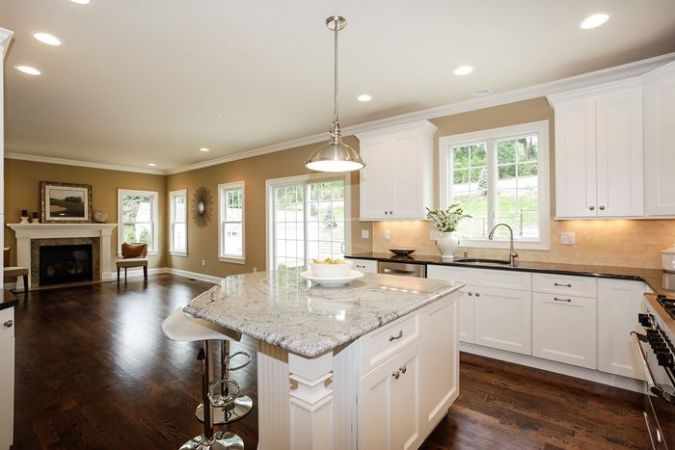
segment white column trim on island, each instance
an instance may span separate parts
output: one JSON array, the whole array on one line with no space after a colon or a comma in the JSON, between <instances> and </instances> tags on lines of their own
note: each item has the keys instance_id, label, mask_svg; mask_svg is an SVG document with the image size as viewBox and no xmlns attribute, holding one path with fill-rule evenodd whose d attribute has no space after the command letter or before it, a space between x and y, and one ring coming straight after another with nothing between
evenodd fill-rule
<instances>
[{"instance_id":1,"label":"white column trim on island","mask_svg":"<svg viewBox=\"0 0 675 450\"><path fill-rule=\"evenodd\" d=\"M30 287L31 251L31 239L99 237L100 250L100 280L113 280L112 269L112 259L111 240L112 232L118 224L100 223L87 223L67 224L63 223L53 224L16 224L6 224L14 231L17 242L17 265L29 268L29 285ZM18 278L16 289L23 290L23 281Z\"/></svg>"}]
</instances>

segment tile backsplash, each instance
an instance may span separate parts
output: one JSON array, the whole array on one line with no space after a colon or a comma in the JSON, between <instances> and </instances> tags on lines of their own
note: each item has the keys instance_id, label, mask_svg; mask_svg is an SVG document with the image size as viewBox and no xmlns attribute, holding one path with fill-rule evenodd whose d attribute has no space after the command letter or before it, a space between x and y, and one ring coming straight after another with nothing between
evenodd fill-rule
<instances>
[{"instance_id":1,"label":"tile backsplash","mask_svg":"<svg viewBox=\"0 0 675 450\"><path fill-rule=\"evenodd\" d=\"M549 250L518 250L520 260L597 265L605 265L625 267L661 268L660 251L675 245L675 220L578 220L574 221L553 221L551 225L551 244ZM391 248L413 248L418 254L433 255L440 254L434 242L430 238L432 228L430 223L425 221L393 221L375 223L373 227L373 252L386 252ZM502 249L481 249L460 247L457 253L461 255L466 250L470 255L480 257L505 256L506 251ZM564 232L575 232L576 244L571 246L560 244L560 235ZM389 231L390 239L384 240L385 231Z\"/></svg>"}]
</instances>

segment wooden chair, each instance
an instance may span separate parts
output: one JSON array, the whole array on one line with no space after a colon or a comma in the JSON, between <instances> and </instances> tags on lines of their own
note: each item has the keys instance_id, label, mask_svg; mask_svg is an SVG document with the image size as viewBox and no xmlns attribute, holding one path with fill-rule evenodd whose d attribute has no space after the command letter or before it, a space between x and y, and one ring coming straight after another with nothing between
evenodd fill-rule
<instances>
[{"instance_id":1,"label":"wooden chair","mask_svg":"<svg viewBox=\"0 0 675 450\"><path fill-rule=\"evenodd\" d=\"M5 247L3 254L3 275L4 279L18 277L23 277L24 293L27 294L29 289L28 281L29 269L26 267L14 266L10 266L10 247Z\"/></svg>"},{"instance_id":2,"label":"wooden chair","mask_svg":"<svg viewBox=\"0 0 675 450\"><path fill-rule=\"evenodd\" d=\"M123 243L121 248L122 252L122 258L116 262L117 268L117 281L119 284L120 278L120 271L123 267L125 275L125 285L127 281L127 269L131 267L143 267L144 280L147 281L148 273L147 244L141 243L127 243Z\"/></svg>"}]
</instances>

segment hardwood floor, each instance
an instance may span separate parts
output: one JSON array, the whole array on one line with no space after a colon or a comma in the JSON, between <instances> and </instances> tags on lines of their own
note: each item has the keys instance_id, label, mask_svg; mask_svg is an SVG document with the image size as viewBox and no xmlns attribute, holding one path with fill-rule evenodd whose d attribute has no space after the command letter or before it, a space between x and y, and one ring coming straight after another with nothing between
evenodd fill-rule
<instances>
[{"instance_id":1,"label":"hardwood floor","mask_svg":"<svg viewBox=\"0 0 675 450\"><path fill-rule=\"evenodd\" d=\"M195 359L198 345L172 342L163 335L160 326L163 318L210 285L169 275L152 276L148 284L130 280L127 286L110 283L69 289L36 292L16 309L16 391L15 450L36 449L174 449L201 430L193 415L200 396L199 366ZM424 444L425 449L548 449L571 448L598 449L649 448L641 411L641 395L524 367L470 355L463 354L461 360L461 395L447 416ZM256 449L257 411L255 407L251 414L230 428L244 438L247 448ZM233 377L256 399L254 363ZM246 348L254 354L254 342L246 339L232 348Z\"/></svg>"}]
</instances>

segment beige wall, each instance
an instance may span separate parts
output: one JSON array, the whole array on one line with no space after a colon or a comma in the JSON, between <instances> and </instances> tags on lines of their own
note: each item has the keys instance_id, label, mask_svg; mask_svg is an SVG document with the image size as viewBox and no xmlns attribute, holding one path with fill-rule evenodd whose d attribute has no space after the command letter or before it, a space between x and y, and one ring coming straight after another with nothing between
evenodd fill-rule
<instances>
[{"instance_id":1,"label":"beige wall","mask_svg":"<svg viewBox=\"0 0 675 450\"><path fill-rule=\"evenodd\" d=\"M165 233L166 177L162 175L154 175L79 167L5 159L4 177L5 189L5 222L10 223L20 222L20 213L22 209L39 212L40 202L39 181L70 182L92 185L93 211L106 211L109 216L108 222L117 223L117 189L133 189L159 191L159 255L150 257L150 267L163 267L165 263ZM5 245L15 250L16 244L13 231L5 225L4 230ZM117 229L113 234L112 251L115 259L117 254ZM12 250L12 263L16 263L16 252Z\"/></svg>"},{"instance_id":2,"label":"beige wall","mask_svg":"<svg viewBox=\"0 0 675 450\"><path fill-rule=\"evenodd\" d=\"M167 185L168 191L188 189L188 210L192 210L192 195L199 186L206 186L210 191L214 199L212 220L203 228L197 227L190 217L188 221L188 257L167 255L168 265L174 268L219 276L256 270L265 270L266 264L266 179L295 176L312 173L304 168L304 161L319 144L306 146L232 162L169 176ZM218 261L218 239L217 192L218 184L236 181L245 181L245 265ZM357 252L370 251L372 245L370 240L361 240L360 235L361 228L371 230L371 224L359 224L357 220L352 220L350 227L352 238L352 251ZM352 217L358 217L359 204L358 185L358 173L352 173L350 177ZM344 141L358 150L358 139L349 136ZM202 260L207 264L203 267Z\"/></svg>"},{"instance_id":3,"label":"beige wall","mask_svg":"<svg viewBox=\"0 0 675 450\"><path fill-rule=\"evenodd\" d=\"M675 244L675 220L579 220L575 221L551 221L551 248L547 251L518 251L522 260L635 267L660 268L660 251ZM526 101L444 117L431 121L437 126L435 156L435 167L438 167L438 137L541 120L549 120L551 175L551 216L555 203L553 111L544 97ZM430 237L431 225L425 221L402 222L379 222L374 224L373 237L373 251L385 252L390 248L414 248L420 254L440 254ZM458 252L469 251L471 255L482 256L504 255L504 250L493 250L461 248ZM563 246L559 244L560 232L576 232L576 246ZM435 193L439 192L438 171L435 177ZM391 240L384 241L384 230L390 231Z\"/></svg>"}]
</instances>

